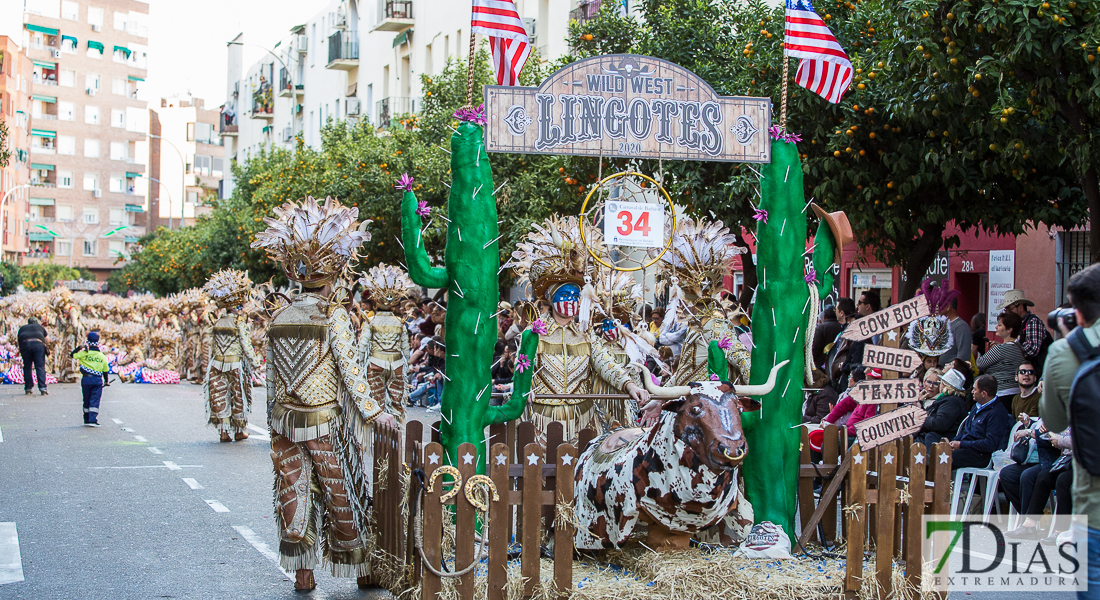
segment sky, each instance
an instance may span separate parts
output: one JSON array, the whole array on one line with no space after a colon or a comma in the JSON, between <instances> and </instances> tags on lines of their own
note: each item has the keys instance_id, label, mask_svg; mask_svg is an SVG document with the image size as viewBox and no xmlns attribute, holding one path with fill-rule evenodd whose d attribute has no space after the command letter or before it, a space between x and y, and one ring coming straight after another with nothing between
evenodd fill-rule
<instances>
[{"instance_id":1,"label":"sky","mask_svg":"<svg viewBox=\"0 0 1100 600\"><path fill-rule=\"evenodd\" d=\"M227 42L243 31L246 42L270 48L288 36L291 27L305 23L307 19L327 6L329 0L150 0L149 5L149 68L143 93L152 104L159 98L189 93L195 97L204 99L206 108L216 108L225 101ZM0 0L0 33L21 41L23 0ZM244 46L245 65L256 62L265 52L252 46Z\"/></svg>"}]
</instances>

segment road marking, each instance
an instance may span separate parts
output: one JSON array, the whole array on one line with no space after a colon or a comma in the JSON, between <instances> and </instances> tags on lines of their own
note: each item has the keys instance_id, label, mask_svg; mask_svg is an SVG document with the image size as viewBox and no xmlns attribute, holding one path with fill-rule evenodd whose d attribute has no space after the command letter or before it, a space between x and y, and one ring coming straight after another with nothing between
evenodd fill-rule
<instances>
[{"instance_id":1,"label":"road marking","mask_svg":"<svg viewBox=\"0 0 1100 600\"><path fill-rule=\"evenodd\" d=\"M109 466L89 467L89 468L98 470L107 469L136 469L159 468L167 468L170 470L178 470L186 468L203 468L203 465L176 465L172 462L171 464L155 465L127 466ZM170 461L165 461L163 462L167 463Z\"/></svg>"},{"instance_id":2,"label":"road marking","mask_svg":"<svg viewBox=\"0 0 1100 600\"><path fill-rule=\"evenodd\" d=\"M270 437L268 429L261 428L250 423L246 427L254 432L252 435L258 439L265 441L270 441Z\"/></svg>"},{"instance_id":3,"label":"road marking","mask_svg":"<svg viewBox=\"0 0 1100 600\"><path fill-rule=\"evenodd\" d=\"M190 489L195 490L203 489L203 486L197 482L194 478L181 478Z\"/></svg>"},{"instance_id":4,"label":"road marking","mask_svg":"<svg viewBox=\"0 0 1100 600\"><path fill-rule=\"evenodd\" d=\"M148 447L147 449L152 453L158 455L164 454L162 453L164 452L155 447Z\"/></svg>"},{"instance_id":5,"label":"road marking","mask_svg":"<svg viewBox=\"0 0 1100 600\"><path fill-rule=\"evenodd\" d=\"M126 432L132 433L136 431L132 428L128 427L123 427L122 430Z\"/></svg>"},{"instance_id":6,"label":"road marking","mask_svg":"<svg viewBox=\"0 0 1100 600\"><path fill-rule=\"evenodd\" d=\"M119 419L115 418L112 418L112 420L115 424L120 425L124 422L123 421Z\"/></svg>"},{"instance_id":7,"label":"road marking","mask_svg":"<svg viewBox=\"0 0 1100 600\"><path fill-rule=\"evenodd\" d=\"M0 443L4 442L3 441L2 429L0 429Z\"/></svg>"},{"instance_id":8,"label":"road marking","mask_svg":"<svg viewBox=\"0 0 1100 600\"><path fill-rule=\"evenodd\" d=\"M287 577L292 580L295 579L288 572L281 567L278 554L271 549L252 529L242 526L233 526L233 529L260 553L269 560Z\"/></svg>"},{"instance_id":9,"label":"road marking","mask_svg":"<svg viewBox=\"0 0 1100 600\"><path fill-rule=\"evenodd\" d=\"M216 499L203 499L215 512L222 513L226 513L231 511Z\"/></svg>"},{"instance_id":10,"label":"road marking","mask_svg":"<svg viewBox=\"0 0 1100 600\"><path fill-rule=\"evenodd\" d=\"M134 435L135 440L141 443L147 443L148 441L145 437L138 435Z\"/></svg>"},{"instance_id":11,"label":"road marking","mask_svg":"<svg viewBox=\"0 0 1100 600\"><path fill-rule=\"evenodd\" d=\"M174 463L175 462L170 461L162 461L165 466L170 470L179 470L182 468Z\"/></svg>"},{"instance_id":12,"label":"road marking","mask_svg":"<svg viewBox=\"0 0 1100 600\"><path fill-rule=\"evenodd\" d=\"M0 585L2 585L24 581L16 523L12 522L0 522Z\"/></svg>"}]
</instances>

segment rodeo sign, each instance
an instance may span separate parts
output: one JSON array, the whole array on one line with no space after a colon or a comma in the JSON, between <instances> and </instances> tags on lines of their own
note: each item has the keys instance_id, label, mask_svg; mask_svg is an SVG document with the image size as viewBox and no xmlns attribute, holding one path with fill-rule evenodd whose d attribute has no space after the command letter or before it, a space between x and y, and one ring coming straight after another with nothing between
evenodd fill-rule
<instances>
[{"instance_id":1,"label":"rodeo sign","mask_svg":"<svg viewBox=\"0 0 1100 600\"><path fill-rule=\"evenodd\" d=\"M771 161L769 133L771 102L769 98L719 96L705 81L685 68L663 60L639 55L604 55L575 62L554 73L539 87L485 86L486 123L485 144L488 152L525 153L767 163Z\"/></svg>"}]
</instances>

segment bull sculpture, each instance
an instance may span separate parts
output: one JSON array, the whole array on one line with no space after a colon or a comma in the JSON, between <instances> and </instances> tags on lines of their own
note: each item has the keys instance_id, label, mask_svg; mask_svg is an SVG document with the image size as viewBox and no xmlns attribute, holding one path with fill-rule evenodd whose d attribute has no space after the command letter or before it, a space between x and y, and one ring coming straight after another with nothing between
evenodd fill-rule
<instances>
[{"instance_id":1,"label":"bull sculpture","mask_svg":"<svg viewBox=\"0 0 1100 600\"><path fill-rule=\"evenodd\" d=\"M718 525L729 515L736 521L731 529L747 531L752 524L751 508L742 500L742 509L737 511L739 496L738 468L749 450L741 425L741 412L758 410L761 403L749 397L767 395L774 387L778 370L789 361L774 366L765 385L735 385L721 381L693 382L687 386L650 387L652 397L666 399L657 422L647 430L638 428L614 430L597 439L580 455L575 482L576 548L589 550L617 548L629 538L640 519L648 523L647 546L657 549L686 549L692 537L702 538L701 533ZM729 543L736 540L727 534L704 540ZM643 378L649 383L648 372Z\"/></svg>"}]
</instances>

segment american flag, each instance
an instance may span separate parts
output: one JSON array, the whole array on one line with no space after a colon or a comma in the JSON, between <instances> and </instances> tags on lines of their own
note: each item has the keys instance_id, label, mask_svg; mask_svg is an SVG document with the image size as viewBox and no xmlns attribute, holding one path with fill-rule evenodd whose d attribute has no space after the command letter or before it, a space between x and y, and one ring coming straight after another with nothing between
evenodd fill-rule
<instances>
[{"instance_id":1,"label":"american flag","mask_svg":"<svg viewBox=\"0 0 1100 600\"><path fill-rule=\"evenodd\" d=\"M852 65L847 55L829 28L814 10L810 0L786 0L786 18L784 52L788 56L801 59L796 75L796 83L821 96L833 104L838 103L851 84L853 73Z\"/></svg>"},{"instance_id":2,"label":"american flag","mask_svg":"<svg viewBox=\"0 0 1100 600\"><path fill-rule=\"evenodd\" d=\"M517 85L520 73L531 51L530 41L514 4L511 0L473 0L473 7L471 28L472 34L488 35L498 85L512 86Z\"/></svg>"}]
</instances>

